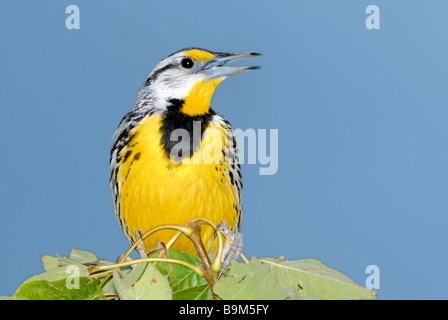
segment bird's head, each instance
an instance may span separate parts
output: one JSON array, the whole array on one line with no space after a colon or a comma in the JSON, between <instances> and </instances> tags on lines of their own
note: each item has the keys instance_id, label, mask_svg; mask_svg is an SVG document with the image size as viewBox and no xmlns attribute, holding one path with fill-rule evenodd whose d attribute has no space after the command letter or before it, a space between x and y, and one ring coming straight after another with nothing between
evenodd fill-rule
<instances>
[{"instance_id":1,"label":"bird's head","mask_svg":"<svg viewBox=\"0 0 448 320\"><path fill-rule=\"evenodd\" d=\"M192 116L202 115L209 111L211 98L217 86L225 79L231 75L259 68L254 66L226 66L228 62L259 55L261 54L251 52L241 53L230 53L214 52L203 49L195 48L188 48L176 52L159 62L152 72L149 75L146 81L140 90L138 102L144 105L146 100L151 102L153 106L163 109L168 107L172 101L180 102L180 112ZM137 103L136 107L140 107Z\"/></svg>"}]
</instances>

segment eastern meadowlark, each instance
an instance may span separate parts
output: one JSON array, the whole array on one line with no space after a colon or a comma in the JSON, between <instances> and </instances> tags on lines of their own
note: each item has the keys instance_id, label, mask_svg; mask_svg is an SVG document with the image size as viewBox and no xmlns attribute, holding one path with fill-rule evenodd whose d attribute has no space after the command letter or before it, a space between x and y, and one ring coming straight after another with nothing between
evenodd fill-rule
<instances>
[{"instance_id":1,"label":"eastern meadowlark","mask_svg":"<svg viewBox=\"0 0 448 320\"><path fill-rule=\"evenodd\" d=\"M216 224L225 221L232 232L239 232L242 215L241 192L243 185L237 144L230 124L225 117L214 111L210 105L212 96L217 86L228 76L258 68L243 66L225 66L228 62L257 55L256 53L230 53L214 52L198 48L187 48L174 53L159 62L149 75L139 92L133 109L123 117L114 135L110 158L110 184L113 195L115 214L120 226L128 240L134 243L136 229L146 231L161 224L176 224L183 225L198 217L206 218ZM157 241L168 242L176 232L172 230L163 230L146 239L144 243L146 248L153 248ZM201 237L209 255L213 255L216 249L212 228L202 228ZM175 241L174 247L195 253L194 245L184 236ZM208 147L217 143L219 150ZM214 161L206 161L205 156L211 157Z\"/></svg>"}]
</instances>

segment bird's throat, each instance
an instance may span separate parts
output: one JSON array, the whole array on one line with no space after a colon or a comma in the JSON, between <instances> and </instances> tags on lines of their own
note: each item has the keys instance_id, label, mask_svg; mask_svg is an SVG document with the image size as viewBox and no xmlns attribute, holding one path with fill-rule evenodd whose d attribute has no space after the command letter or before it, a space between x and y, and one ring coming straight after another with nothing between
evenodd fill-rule
<instances>
[{"instance_id":1,"label":"bird's throat","mask_svg":"<svg viewBox=\"0 0 448 320\"><path fill-rule=\"evenodd\" d=\"M200 81L195 84L192 88L187 96L185 97L184 102L180 110L184 114L191 116L196 116L203 115L208 113L210 109L210 105L213 94L218 85L224 80L220 79L211 79L213 80Z\"/></svg>"}]
</instances>

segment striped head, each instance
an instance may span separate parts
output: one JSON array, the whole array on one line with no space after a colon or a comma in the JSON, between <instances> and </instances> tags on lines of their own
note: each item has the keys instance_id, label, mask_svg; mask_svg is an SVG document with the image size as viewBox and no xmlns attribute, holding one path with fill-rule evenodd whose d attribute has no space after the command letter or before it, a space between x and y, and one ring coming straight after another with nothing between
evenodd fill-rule
<instances>
[{"instance_id":1,"label":"striped head","mask_svg":"<svg viewBox=\"0 0 448 320\"><path fill-rule=\"evenodd\" d=\"M213 94L217 86L225 79L229 76L235 74L259 68L254 66L225 66L229 62L261 54L249 52L243 53L230 53L214 52L198 48L187 48L176 52L159 62L150 74L139 92L137 101L134 108L141 108L148 105L161 109L166 109L173 101L180 102L181 107L179 111L186 115L195 116L206 114L210 108L210 102Z\"/></svg>"}]
</instances>

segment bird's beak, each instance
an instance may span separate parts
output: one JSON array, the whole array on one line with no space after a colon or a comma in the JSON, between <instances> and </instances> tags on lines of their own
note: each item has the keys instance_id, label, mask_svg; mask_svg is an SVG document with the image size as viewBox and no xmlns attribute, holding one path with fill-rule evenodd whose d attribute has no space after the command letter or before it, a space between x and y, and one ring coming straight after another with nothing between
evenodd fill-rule
<instances>
[{"instance_id":1,"label":"bird's beak","mask_svg":"<svg viewBox=\"0 0 448 320\"><path fill-rule=\"evenodd\" d=\"M260 68L259 66L223 66L227 63L241 59L257 56L259 56L262 54L250 52L245 53L215 53L214 57L208 61L204 69L207 76L204 80L209 80L219 78L225 79L227 77L231 75L248 71Z\"/></svg>"}]
</instances>

